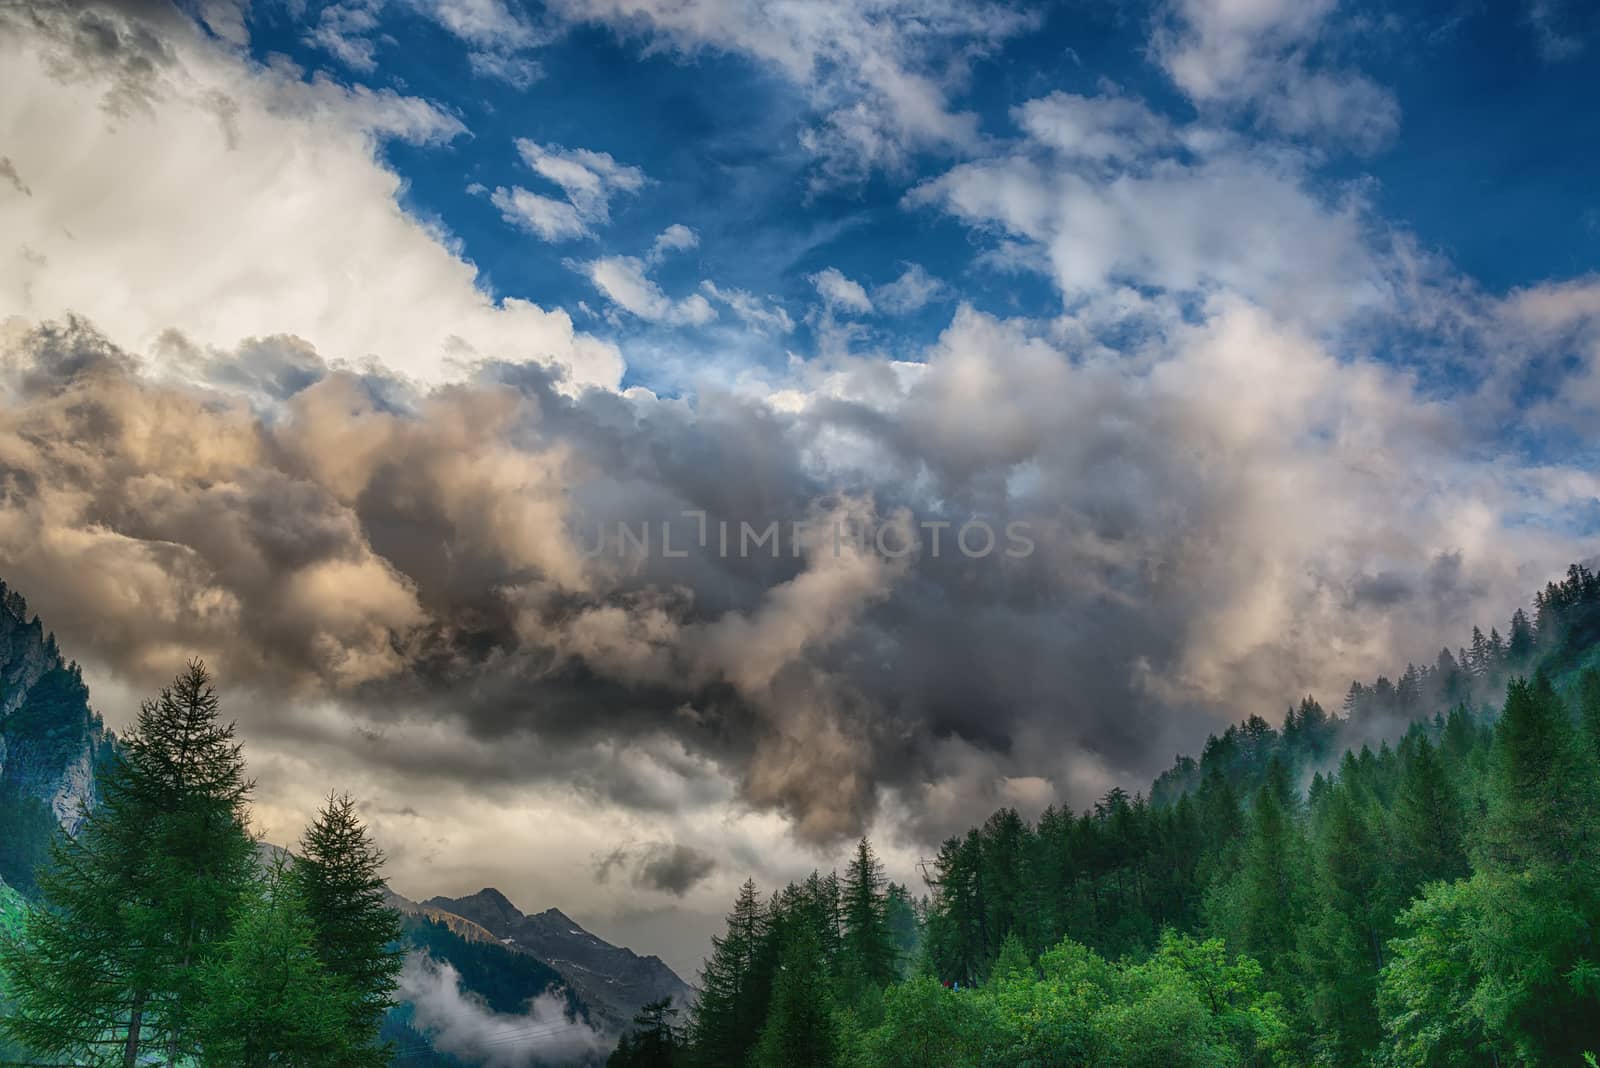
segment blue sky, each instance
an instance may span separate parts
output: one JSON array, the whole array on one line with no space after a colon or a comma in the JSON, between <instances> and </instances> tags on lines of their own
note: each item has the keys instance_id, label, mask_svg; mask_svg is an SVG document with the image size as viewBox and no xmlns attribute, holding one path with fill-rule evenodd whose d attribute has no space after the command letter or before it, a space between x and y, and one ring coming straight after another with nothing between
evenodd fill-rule
<instances>
[{"instance_id":1,"label":"blue sky","mask_svg":"<svg viewBox=\"0 0 1600 1068\"><path fill-rule=\"evenodd\" d=\"M494 292L560 306L589 328L623 337L660 329L622 313L609 323L594 321L609 304L575 265L605 255L644 257L665 225L688 225L698 246L666 257L649 273L673 298L691 295L703 278L758 295L787 310L796 327L755 352L741 334L743 358L769 360L815 347L812 274L832 266L870 289L894 281L913 263L947 285L938 296L910 315L868 317L864 327L887 350L927 343L947 322L956 299L1001 315L1050 316L1060 311L1063 296L1036 273L995 270L981 261L993 237L906 198L907 191L947 170L960 153L944 145L910 149L894 164L835 179L801 141L822 114L815 95L753 54L718 42L666 37L646 19L574 20L536 6L483 7L534 31L517 58L537 68L526 85L473 72L468 55L477 45L444 28L427 9L397 2L378 8L367 33L373 65L345 63L315 32L326 6L257 4L249 14L250 50L260 61L284 54L307 71L426 98L459 117L471 133L442 146L389 143L384 156L408 184L403 202L417 215L441 221ZM951 110L974 112L982 141L997 148L1020 137L1012 109L1052 92L1129 94L1175 122L1205 121L1311 153L1307 183L1359 187L1379 219L1406 230L1490 294L1587 271L1600 262L1600 212L1593 195L1600 164L1600 110L1593 107L1592 41L1600 16L1578 4L1438 4L1340 7L1295 48L1309 59L1374 79L1398 109L1397 129L1359 151L1312 135L1275 137L1248 108L1208 109L1176 88L1150 43L1168 8L1091 3L1046 5L1030 29L986 42L945 97ZM519 186L559 198L560 189L530 172L517 153L517 140L602 152L644 174L643 187L611 197L608 218L578 236L546 241L508 224L485 191ZM970 34L923 49L920 64L951 62L974 42ZM629 375L670 393L676 383L640 364ZM679 328L687 346L703 331L712 345L721 323Z\"/></svg>"}]
</instances>

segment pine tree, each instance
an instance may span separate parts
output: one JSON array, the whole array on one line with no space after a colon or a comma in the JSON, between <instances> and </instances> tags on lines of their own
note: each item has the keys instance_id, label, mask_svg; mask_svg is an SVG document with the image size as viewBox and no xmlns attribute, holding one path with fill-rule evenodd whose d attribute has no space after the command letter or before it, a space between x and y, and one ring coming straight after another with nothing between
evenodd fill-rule
<instances>
[{"instance_id":1,"label":"pine tree","mask_svg":"<svg viewBox=\"0 0 1600 1068\"><path fill-rule=\"evenodd\" d=\"M1469 872L1464 844L1465 810L1438 751L1424 738L1419 738L1403 755L1393 813L1393 854L1399 889L1408 898L1429 881L1462 877Z\"/></svg>"},{"instance_id":2,"label":"pine tree","mask_svg":"<svg viewBox=\"0 0 1600 1068\"><path fill-rule=\"evenodd\" d=\"M1393 900L1385 892L1384 850L1360 795L1342 783L1329 792L1317 848L1318 914L1305 939L1313 979L1310 1006L1335 1064L1359 1064L1364 1051L1375 1046L1380 1030L1374 1003L1378 974L1384 963L1384 944L1389 932Z\"/></svg>"},{"instance_id":3,"label":"pine tree","mask_svg":"<svg viewBox=\"0 0 1600 1068\"><path fill-rule=\"evenodd\" d=\"M1594 765L1583 751L1566 708L1542 672L1531 682L1518 679L1509 684L1505 708L1495 730L1491 779L1491 804L1482 836L1487 865L1515 871L1538 863L1567 868L1574 877L1587 877L1597 858L1597 795Z\"/></svg>"},{"instance_id":4,"label":"pine tree","mask_svg":"<svg viewBox=\"0 0 1600 1068\"><path fill-rule=\"evenodd\" d=\"M1600 781L1562 702L1542 673L1530 683L1519 679L1509 686L1506 705L1495 731L1489 798L1473 886L1483 917L1473 936L1473 956L1486 973L1474 1002L1489 1031L1511 1043L1527 1063L1574 1063L1593 1035L1592 1024L1600 1010L1600 850L1597 828Z\"/></svg>"},{"instance_id":5,"label":"pine tree","mask_svg":"<svg viewBox=\"0 0 1600 1068\"><path fill-rule=\"evenodd\" d=\"M375 1041L382 1019L391 1002L402 960L399 915L385 903L385 885L381 876L383 854L374 847L349 795L331 795L303 836L292 876L316 941L319 956L328 973L339 981L339 995L346 1032L350 1039L344 1064L356 1068L381 1068L389 1062L389 1050Z\"/></svg>"},{"instance_id":6,"label":"pine tree","mask_svg":"<svg viewBox=\"0 0 1600 1068\"><path fill-rule=\"evenodd\" d=\"M1595 757L1600 758L1600 670L1592 667L1585 670L1579 679L1578 692L1578 703L1580 718L1588 744Z\"/></svg>"},{"instance_id":7,"label":"pine tree","mask_svg":"<svg viewBox=\"0 0 1600 1068\"><path fill-rule=\"evenodd\" d=\"M1296 933L1304 914L1305 861L1304 844L1291 809L1286 804L1279 776L1271 774L1258 790L1252 807L1249 833L1245 842L1241 881L1241 949L1260 961L1277 990L1290 990Z\"/></svg>"},{"instance_id":8,"label":"pine tree","mask_svg":"<svg viewBox=\"0 0 1600 1068\"><path fill-rule=\"evenodd\" d=\"M896 977L896 948L889 929L883 867L864 836L859 842L842 884L842 902L844 937L843 948L847 970L874 986L884 986Z\"/></svg>"},{"instance_id":9,"label":"pine tree","mask_svg":"<svg viewBox=\"0 0 1600 1068\"><path fill-rule=\"evenodd\" d=\"M773 986L771 1008L752 1057L753 1068L831 1068L837 1061L837 1036L833 1012L834 1002L825 959L816 933L805 925L798 925L786 940Z\"/></svg>"},{"instance_id":10,"label":"pine tree","mask_svg":"<svg viewBox=\"0 0 1600 1068\"><path fill-rule=\"evenodd\" d=\"M100 781L101 805L89 814L76 837L60 839L39 885L43 904L31 911L25 940L6 947L5 962L17 1007L3 1023L14 1039L38 1053L130 1068L157 1053L171 1063L197 1052L191 1017L203 994L200 972L206 953L226 935L236 908L255 871L254 844L246 829L246 802L251 790L232 725L222 723L210 676L196 660L153 700L142 704L137 723Z\"/></svg>"},{"instance_id":11,"label":"pine tree","mask_svg":"<svg viewBox=\"0 0 1600 1068\"><path fill-rule=\"evenodd\" d=\"M689 1030L691 1047L696 1063L707 1066L742 1065L755 1044L767 1012L770 984L762 966L768 940L770 921L753 880L744 882L727 921L726 935L712 938L712 954L706 961L700 979L701 992Z\"/></svg>"},{"instance_id":12,"label":"pine tree","mask_svg":"<svg viewBox=\"0 0 1600 1068\"><path fill-rule=\"evenodd\" d=\"M341 981L326 970L319 956L315 933L297 879L291 878L281 857L271 871L246 897L231 931L202 968L204 996L195 1013L201 1064L207 1068L264 1068L290 1064L300 1068L335 1068L352 1063L351 1045L363 1045L363 1034L350 1028L346 1003L349 995Z\"/></svg>"}]
</instances>

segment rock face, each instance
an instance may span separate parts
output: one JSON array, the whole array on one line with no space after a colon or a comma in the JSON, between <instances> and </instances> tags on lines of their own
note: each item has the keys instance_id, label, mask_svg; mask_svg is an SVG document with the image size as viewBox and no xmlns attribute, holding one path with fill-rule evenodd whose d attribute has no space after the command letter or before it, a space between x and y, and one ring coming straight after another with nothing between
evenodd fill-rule
<instances>
[{"instance_id":1,"label":"rock face","mask_svg":"<svg viewBox=\"0 0 1600 1068\"><path fill-rule=\"evenodd\" d=\"M53 635L46 634L38 617L29 617L25 600L0 580L0 798L12 808L38 802L69 832L75 831L83 813L96 803L96 773L102 762L111 754L114 740L88 702L88 692L77 665L62 660ZM8 812L15 820L23 816Z\"/></svg>"},{"instance_id":2,"label":"rock face","mask_svg":"<svg viewBox=\"0 0 1600 1068\"><path fill-rule=\"evenodd\" d=\"M686 1007L694 1001L695 991L656 956L641 956L600 939L554 908L532 915L522 914L500 891L490 888L457 900L438 896L422 903L422 907L459 916L492 933L501 943L531 955L552 966L596 1017L594 1022L618 1031L626 1029L640 1006L670 996L676 1006Z\"/></svg>"}]
</instances>

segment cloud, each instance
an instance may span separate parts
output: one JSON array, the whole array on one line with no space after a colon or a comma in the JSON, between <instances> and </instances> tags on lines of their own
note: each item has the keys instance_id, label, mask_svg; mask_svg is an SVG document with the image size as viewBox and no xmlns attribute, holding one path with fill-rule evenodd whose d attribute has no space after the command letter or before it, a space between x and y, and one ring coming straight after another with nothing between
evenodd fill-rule
<instances>
[{"instance_id":1,"label":"cloud","mask_svg":"<svg viewBox=\"0 0 1600 1068\"><path fill-rule=\"evenodd\" d=\"M391 4L390 0L341 0L321 8L316 25L305 32L307 44L323 49L351 68L368 74L376 68L378 49L386 41L382 29L385 14L395 9L422 14L466 46L469 68L476 76L501 81L517 89L525 89L542 76L542 69L530 51L549 42L549 36L501 0L411 0L402 4Z\"/></svg>"},{"instance_id":2,"label":"cloud","mask_svg":"<svg viewBox=\"0 0 1600 1068\"><path fill-rule=\"evenodd\" d=\"M857 282L845 276L837 268L829 267L808 277L828 309L841 311L847 314L870 314L873 310L873 305L864 288Z\"/></svg>"},{"instance_id":3,"label":"cloud","mask_svg":"<svg viewBox=\"0 0 1600 1068\"><path fill-rule=\"evenodd\" d=\"M507 221L551 242L592 235L594 227L610 223L609 203L617 194L638 192L646 181L639 168L620 164L608 153L543 144L520 138L516 143L520 157L530 169L563 191L564 201L518 187L496 189L491 199Z\"/></svg>"},{"instance_id":4,"label":"cloud","mask_svg":"<svg viewBox=\"0 0 1600 1068\"><path fill-rule=\"evenodd\" d=\"M566 313L486 292L447 234L404 213L398 202L402 180L378 158L382 143L396 138L427 147L461 136L461 121L421 98L349 86L279 65L257 65L207 36L173 8L89 6L34 8L35 18L1 13L0 54L12 90L0 102L0 144L34 195L0 197L0 224L10 239L0 262L0 317L17 316L35 323L79 313L127 349L149 356L162 334L175 328L201 347L234 348L247 338L294 334L329 359L357 365L378 357L396 371L433 382L456 376L482 359L536 360L565 368L574 381L615 384L623 362L614 346L577 332ZM173 196L173 188L204 190L204 195Z\"/></svg>"},{"instance_id":5,"label":"cloud","mask_svg":"<svg viewBox=\"0 0 1600 1068\"><path fill-rule=\"evenodd\" d=\"M699 237L693 229L682 224L672 224L662 231L656 238L647 257L650 262L658 262L671 252L690 250L699 246Z\"/></svg>"},{"instance_id":6,"label":"cloud","mask_svg":"<svg viewBox=\"0 0 1600 1068\"><path fill-rule=\"evenodd\" d=\"M1119 96L1087 98L1056 93L1015 108L1014 117L1028 136L1002 155L966 162L910 191L909 205L937 205L981 231L1010 241L1010 261L1046 269L1070 304L1113 293L1125 285L1145 286L1171 294L1238 293L1279 313L1324 323L1347 318L1391 300L1390 268L1374 238L1361 185L1329 189L1308 175L1306 160L1296 153L1252 146L1224 131L1201 124L1174 129L1138 102Z\"/></svg>"},{"instance_id":7,"label":"cloud","mask_svg":"<svg viewBox=\"0 0 1600 1068\"><path fill-rule=\"evenodd\" d=\"M563 998L547 993L529 1001L526 1012L514 1015L492 1011L477 995L462 991L459 974L449 962L438 962L425 954L408 954L398 978L398 997L413 1008L412 1026L425 1033L436 1051L469 1059L488 1068L531 1068L536 1065L586 1062L606 1051L612 1043L582 1020L569 1017Z\"/></svg>"},{"instance_id":8,"label":"cloud","mask_svg":"<svg viewBox=\"0 0 1600 1068\"><path fill-rule=\"evenodd\" d=\"M1459 639L1463 618L1492 621L1584 548L1557 518L1598 493L1584 465L1490 449L1485 427L1516 416L1465 394L1449 404L1394 367L1334 356L1316 335L1240 297L1214 297L1131 352L1057 343L1036 327L960 309L939 339L898 375L869 359L793 368L783 408L752 396L706 395L693 402L593 391L567 395L537 366L486 366L472 382L425 391L379 374L333 370L289 338L226 354L193 349L180 362L209 386L165 381L81 324L7 334L0 427L0 574L37 604L70 648L145 687L197 652L273 713L244 716L247 733L271 750L313 751L403 777L415 792L558 783L639 814L722 807L778 814L803 842L834 843L868 827L890 795L911 803L914 835L934 835L1004 795L1085 801L1108 783L1140 787L1169 751L1193 748L1214 725L1310 689L1323 694ZM1035 553L969 562L949 545L970 518L1032 524ZM1576 289L1482 311L1566 323L1589 306ZM742 546L741 526L805 521L798 553ZM893 557L826 532L888 525L887 545L923 544ZM1568 344L1555 327L1528 340L1524 360ZM655 552L627 548L615 524L648 530ZM669 889L687 857L663 854L654 879ZM944 554L933 555L921 520L946 521ZM719 523L730 523L730 552L717 553Z\"/></svg>"},{"instance_id":9,"label":"cloud","mask_svg":"<svg viewBox=\"0 0 1600 1068\"><path fill-rule=\"evenodd\" d=\"M854 0L826 5L727 4L717 0L560 0L548 6L558 16L573 22L596 22L638 32L689 57L706 48L742 54L783 75L803 91L817 118L802 136L802 145L820 160L816 185L859 182L875 170L903 168L909 152L924 149L962 149L978 142L977 117L971 113L951 110L950 97L964 83L967 65L1037 23L1038 16L1011 4L949 0Z\"/></svg>"},{"instance_id":10,"label":"cloud","mask_svg":"<svg viewBox=\"0 0 1600 1068\"><path fill-rule=\"evenodd\" d=\"M919 264L911 263L895 281L876 287L870 296L872 305L890 314L901 315L916 312L930 303L945 298L949 288L940 280L932 276Z\"/></svg>"},{"instance_id":11,"label":"cloud","mask_svg":"<svg viewBox=\"0 0 1600 1068\"><path fill-rule=\"evenodd\" d=\"M637 887L657 891L681 898L717 870L717 861L713 856L691 846L673 842L655 842L647 845L618 847L599 859L595 865L596 880L605 883L613 871L625 868L631 870L631 884Z\"/></svg>"},{"instance_id":12,"label":"cloud","mask_svg":"<svg viewBox=\"0 0 1600 1068\"><path fill-rule=\"evenodd\" d=\"M760 334L786 334L793 331L795 324L784 307L771 299L764 299L744 290L731 287L722 287L709 280L701 282L701 290L711 299L728 307L739 321Z\"/></svg>"},{"instance_id":13,"label":"cloud","mask_svg":"<svg viewBox=\"0 0 1600 1068\"><path fill-rule=\"evenodd\" d=\"M647 262L634 257L612 256L575 264L575 268L587 276L599 291L614 305L641 319L651 322L673 325L703 325L716 317L715 310L703 295L694 292L678 301L669 298L647 274Z\"/></svg>"},{"instance_id":14,"label":"cloud","mask_svg":"<svg viewBox=\"0 0 1600 1068\"><path fill-rule=\"evenodd\" d=\"M1371 152L1386 143L1398 128L1400 112L1392 95L1358 71L1320 66L1308 57L1320 40L1335 33L1336 0L1172 0L1152 39L1154 54L1177 86L1199 107L1244 111L1266 129L1294 136L1331 140Z\"/></svg>"}]
</instances>

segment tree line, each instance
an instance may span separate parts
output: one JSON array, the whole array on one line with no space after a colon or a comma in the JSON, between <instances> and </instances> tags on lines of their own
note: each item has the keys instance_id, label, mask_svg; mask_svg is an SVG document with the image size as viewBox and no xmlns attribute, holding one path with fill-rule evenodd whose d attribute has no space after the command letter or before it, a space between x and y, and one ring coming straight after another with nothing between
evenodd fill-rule
<instances>
[{"instance_id":1,"label":"tree line","mask_svg":"<svg viewBox=\"0 0 1600 1068\"><path fill-rule=\"evenodd\" d=\"M1475 631L1472 646L1390 681L1353 686L1341 717L1306 697L1276 729L1255 715L1209 740L1199 760L1181 758L1144 798L1114 788L1083 813L1050 808L1034 823L1008 808L939 847L920 900L884 883L868 842L861 841L843 879L816 874L765 899L746 882L705 965L700 1002L681 1025L669 1005L651 1006L611 1063L620 1068L663 1065L838 1068L1198 1065L1579 1066L1600 1043L1600 688L1600 579L1578 565L1511 620L1508 639ZM1396 743L1360 741L1391 721L1406 723Z\"/></svg>"},{"instance_id":2,"label":"tree line","mask_svg":"<svg viewBox=\"0 0 1600 1068\"><path fill-rule=\"evenodd\" d=\"M252 789L233 724L224 720L205 665L195 660L139 712L136 725L101 772L99 805L87 814L76 835L58 835L36 877L37 893L18 932L0 941L0 965L11 1000L0 1031L33 1058L90 1066L194 1065L223 1068L294 1065L306 1068L380 1068L390 1057L376 1037L401 965L399 918L385 905L381 858L349 797L331 795L306 830L293 860L282 854L264 863L248 824Z\"/></svg>"}]
</instances>

